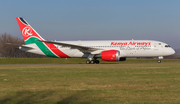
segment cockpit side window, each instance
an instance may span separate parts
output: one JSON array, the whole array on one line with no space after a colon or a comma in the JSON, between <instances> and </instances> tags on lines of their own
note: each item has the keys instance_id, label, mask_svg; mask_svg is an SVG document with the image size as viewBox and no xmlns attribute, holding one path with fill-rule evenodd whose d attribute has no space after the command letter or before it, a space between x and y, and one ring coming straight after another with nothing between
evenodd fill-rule
<instances>
[{"instance_id":1,"label":"cockpit side window","mask_svg":"<svg viewBox=\"0 0 180 104\"><path fill-rule=\"evenodd\" d=\"M169 45L165 45L166 48L171 47Z\"/></svg>"}]
</instances>

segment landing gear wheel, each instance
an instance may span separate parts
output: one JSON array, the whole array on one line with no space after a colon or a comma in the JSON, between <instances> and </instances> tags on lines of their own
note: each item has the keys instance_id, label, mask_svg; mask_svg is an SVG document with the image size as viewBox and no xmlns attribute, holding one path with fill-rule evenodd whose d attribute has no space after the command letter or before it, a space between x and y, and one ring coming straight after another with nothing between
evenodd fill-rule
<instances>
[{"instance_id":1,"label":"landing gear wheel","mask_svg":"<svg viewBox=\"0 0 180 104\"><path fill-rule=\"evenodd\" d=\"M88 60L87 59L86 64L99 64L100 61L95 59L98 59L96 58L93 60Z\"/></svg>"},{"instance_id":2,"label":"landing gear wheel","mask_svg":"<svg viewBox=\"0 0 180 104\"><path fill-rule=\"evenodd\" d=\"M156 61L159 63L161 63L161 60Z\"/></svg>"},{"instance_id":3,"label":"landing gear wheel","mask_svg":"<svg viewBox=\"0 0 180 104\"><path fill-rule=\"evenodd\" d=\"M94 64L95 62L96 61L92 60L91 59L90 64Z\"/></svg>"},{"instance_id":4,"label":"landing gear wheel","mask_svg":"<svg viewBox=\"0 0 180 104\"><path fill-rule=\"evenodd\" d=\"M99 64L99 60L95 60L95 63L98 64Z\"/></svg>"},{"instance_id":5,"label":"landing gear wheel","mask_svg":"<svg viewBox=\"0 0 180 104\"><path fill-rule=\"evenodd\" d=\"M86 64L90 64L90 60L88 60L87 59Z\"/></svg>"}]
</instances>

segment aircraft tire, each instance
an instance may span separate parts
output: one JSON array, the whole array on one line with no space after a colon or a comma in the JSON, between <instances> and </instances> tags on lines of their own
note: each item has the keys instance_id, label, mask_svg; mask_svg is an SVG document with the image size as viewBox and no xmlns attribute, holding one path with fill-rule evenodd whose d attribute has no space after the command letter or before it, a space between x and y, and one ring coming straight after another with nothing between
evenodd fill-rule
<instances>
[{"instance_id":1,"label":"aircraft tire","mask_svg":"<svg viewBox=\"0 0 180 104\"><path fill-rule=\"evenodd\" d=\"M90 60L88 60L87 59L86 64L90 64Z\"/></svg>"},{"instance_id":2,"label":"aircraft tire","mask_svg":"<svg viewBox=\"0 0 180 104\"><path fill-rule=\"evenodd\" d=\"M159 63L161 63L161 60L156 61Z\"/></svg>"},{"instance_id":3,"label":"aircraft tire","mask_svg":"<svg viewBox=\"0 0 180 104\"><path fill-rule=\"evenodd\" d=\"M90 64L94 64L95 62L96 61L92 60L91 59Z\"/></svg>"},{"instance_id":4,"label":"aircraft tire","mask_svg":"<svg viewBox=\"0 0 180 104\"><path fill-rule=\"evenodd\" d=\"M95 60L95 63L98 64L99 64L99 60Z\"/></svg>"}]
</instances>

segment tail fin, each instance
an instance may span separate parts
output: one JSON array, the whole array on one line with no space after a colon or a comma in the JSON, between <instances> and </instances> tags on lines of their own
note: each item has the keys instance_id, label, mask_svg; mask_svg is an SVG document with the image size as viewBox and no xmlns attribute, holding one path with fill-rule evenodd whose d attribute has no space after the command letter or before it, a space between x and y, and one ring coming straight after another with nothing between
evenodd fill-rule
<instances>
[{"instance_id":1,"label":"tail fin","mask_svg":"<svg viewBox=\"0 0 180 104\"><path fill-rule=\"evenodd\" d=\"M16 17L16 19L17 21L21 32L25 42L25 44L28 44L37 43L37 40L41 40L44 41L44 39L34 30L24 18L20 17Z\"/></svg>"},{"instance_id":2,"label":"tail fin","mask_svg":"<svg viewBox=\"0 0 180 104\"><path fill-rule=\"evenodd\" d=\"M45 41L36 31L32 28L26 20L20 17L16 17L16 19L19 25L20 29L21 32L25 42L25 44L31 44L35 43L38 47L45 55L53 57L69 58L69 56L67 55L57 48L56 48L54 44L50 43L42 42Z\"/></svg>"}]
</instances>

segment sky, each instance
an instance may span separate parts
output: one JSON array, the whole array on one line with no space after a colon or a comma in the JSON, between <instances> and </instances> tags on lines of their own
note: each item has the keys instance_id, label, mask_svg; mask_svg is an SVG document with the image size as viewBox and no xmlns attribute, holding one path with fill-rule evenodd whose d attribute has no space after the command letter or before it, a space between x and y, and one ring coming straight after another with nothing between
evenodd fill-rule
<instances>
[{"instance_id":1,"label":"sky","mask_svg":"<svg viewBox=\"0 0 180 104\"><path fill-rule=\"evenodd\" d=\"M164 42L168 44L175 49L180 49L180 0L0 0L0 34L8 33L16 37L22 38L20 30L16 21L15 17L21 17L25 18L28 22L44 39L64 41L69 40L132 40L130 39L139 40L155 40Z\"/></svg>"}]
</instances>

